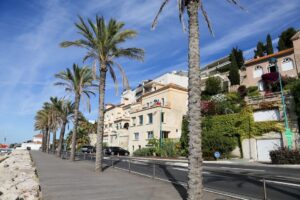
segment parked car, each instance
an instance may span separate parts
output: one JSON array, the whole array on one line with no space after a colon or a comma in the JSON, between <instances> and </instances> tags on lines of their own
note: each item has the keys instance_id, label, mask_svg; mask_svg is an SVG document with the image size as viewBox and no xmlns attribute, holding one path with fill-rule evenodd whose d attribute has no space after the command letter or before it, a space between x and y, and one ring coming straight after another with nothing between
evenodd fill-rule
<instances>
[{"instance_id":1,"label":"parked car","mask_svg":"<svg viewBox=\"0 0 300 200\"><path fill-rule=\"evenodd\" d=\"M130 154L129 151L126 150L120 147L105 147L103 151L104 155L117 155L128 156Z\"/></svg>"},{"instance_id":2,"label":"parked car","mask_svg":"<svg viewBox=\"0 0 300 200\"><path fill-rule=\"evenodd\" d=\"M85 145L81 147L81 152L84 153L95 153L96 151L95 147L87 145Z\"/></svg>"}]
</instances>

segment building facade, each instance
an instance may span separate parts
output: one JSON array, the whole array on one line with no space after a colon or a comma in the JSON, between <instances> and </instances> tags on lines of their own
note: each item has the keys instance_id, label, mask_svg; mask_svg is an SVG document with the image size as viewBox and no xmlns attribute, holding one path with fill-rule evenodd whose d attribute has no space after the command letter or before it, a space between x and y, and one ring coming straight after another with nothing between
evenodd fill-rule
<instances>
[{"instance_id":1,"label":"building facade","mask_svg":"<svg viewBox=\"0 0 300 200\"><path fill-rule=\"evenodd\" d=\"M149 139L171 138L175 139L179 139L181 134L181 127L182 117L187 113L187 88L188 82L187 73L183 71L173 71L159 76L152 80L145 80L134 89L130 90L124 91L121 96L120 104L117 105L107 104L106 107L104 119L104 136L103 141L109 146L119 146L130 151L131 153L136 150L147 146Z\"/></svg>"},{"instance_id":2,"label":"building facade","mask_svg":"<svg viewBox=\"0 0 300 200\"><path fill-rule=\"evenodd\" d=\"M245 66L246 70L240 72L241 76L241 81L240 85L244 85L247 87L253 86L257 86L260 91L264 91L264 84L262 78L263 75L268 73L279 72L282 77L288 77L297 78L300 72L300 32L296 32L298 33L292 37L293 44L293 48L288 49L272 54L246 61ZM276 58L277 62L278 70L275 65L269 62L270 58Z\"/></svg>"}]
</instances>

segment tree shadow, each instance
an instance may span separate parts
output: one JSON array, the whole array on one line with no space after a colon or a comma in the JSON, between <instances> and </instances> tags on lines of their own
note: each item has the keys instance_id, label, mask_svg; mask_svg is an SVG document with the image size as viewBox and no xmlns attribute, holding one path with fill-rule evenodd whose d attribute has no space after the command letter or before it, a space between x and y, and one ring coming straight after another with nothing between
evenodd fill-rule
<instances>
[{"instance_id":1,"label":"tree shadow","mask_svg":"<svg viewBox=\"0 0 300 200\"><path fill-rule=\"evenodd\" d=\"M162 169L165 174L170 182L171 182L173 186L177 191L183 200L186 200L187 198L187 188L182 185L169 171L165 165L156 164L157 167L158 165L160 169Z\"/></svg>"}]
</instances>

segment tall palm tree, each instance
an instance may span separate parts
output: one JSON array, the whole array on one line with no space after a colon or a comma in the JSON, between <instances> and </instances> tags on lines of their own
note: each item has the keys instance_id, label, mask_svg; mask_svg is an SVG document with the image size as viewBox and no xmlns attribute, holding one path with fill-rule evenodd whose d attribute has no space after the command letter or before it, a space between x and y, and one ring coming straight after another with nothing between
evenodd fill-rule
<instances>
[{"instance_id":1,"label":"tall palm tree","mask_svg":"<svg viewBox=\"0 0 300 200\"><path fill-rule=\"evenodd\" d=\"M43 134L43 140L42 144L43 148L42 147L43 151L48 153L50 149L50 132L56 133L55 132L58 122L57 115L54 109L52 102L45 102L43 105L42 109L38 111L35 117L35 125L34 125L36 130L42 130ZM53 101L53 97L49 100ZM54 139L55 137L55 133L53 137Z\"/></svg>"},{"instance_id":2,"label":"tall palm tree","mask_svg":"<svg viewBox=\"0 0 300 200\"><path fill-rule=\"evenodd\" d=\"M91 94L96 94L92 91L94 86L93 81L92 69L85 67L80 68L78 65L74 64L72 69L67 68L66 71L63 71L55 75L56 78L60 79L60 82L56 82L55 85L63 86L67 92L69 92L73 93L75 97L74 104L74 123L72 139L71 152L70 160L75 162L75 158L76 136L78 123L79 109L80 102L81 98L82 95L86 95L89 100Z\"/></svg>"},{"instance_id":3,"label":"tall palm tree","mask_svg":"<svg viewBox=\"0 0 300 200\"><path fill-rule=\"evenodd\" d=\"M61 122L61 126L60 127L61 129L59 137L59 141L57 149L58 149L56 154L59 158L61 156L62 148L64 142L64 138L66 126L72 118L74 114L74 106L75 104L71 102L66 100L60 99L58 103L56 106L57 111L58 111Z\"/></svg>"},{"instance_id":4,"label":"tall palm tree","mask_svg":"<svg viewBox=\"0 0 300 200\"><path fill-rule=\"evenodd\" d=\"M187 10L188 20L189 41L188 64L188 115L189 127L188 125L189 133L189 166L188 179L189 177L188 186L188 200L199 200L203 199L202 168L202 149L201 120L201 116L200 103L201 99L200 64L199 32L199 20L198 22L199 8L202 13L210 31L212 34L212 28L206 11L204 8L202 0L178 0L179 18L183 26L183 29L185 29L184 21L183 18L185 10ZM156 26L158 21L158 17L169 0L164 0L152 24L152 29ZM228 2L239 6L238 0L227 0Z\"/></svg>"},{"instance_id":5,"label":"tall palm tree","mask_svg":"<svg viewBox=\"0 0 300 200\"><path fill-rule=\"evenodd\" d=\"M127 48L119 47L127 40L133 38L138 34L133 30L127 29L123 29L124 23L111 19L106 23L103 17L96 16L96 20L94 24L89 18L86 23L80 16L79 19L79 23L74 23L82 37L83 38L73 41L66 41L61 43L61 47L68 47L72 46L84 48L88 51L83 60L91 59L98 64L100 74L99 93L99 110L97 124L97 137L95 171L100 173L102 170L102 148L103 142L104 120L104 103L106 79L107 70L109 72L115 84L116 88L118 88L117 78L114 70L115 66L120 71L122 79L123 87L129 88L128 81L122 66L116 62L116 58L124 57L142 61L144 56L144 50L137 48Z\"/></svg>"},{"instance_id":6,"label":"tall palm tree","mask_svg":"<svg viewBox=\"0 0 300 200\"><path fill-rule=\"evenodd\" d=\"M50 97L49 107L50 107L52 121L51 128L53 134L52 141L52 149L51 149L53 153L55 152L56 148L56 133L58 128L61 124L62 122L61 120L59 110L58 112L57 107L60 103L60 100L56 97Z\"/></svg>"},{"instance_id":7,"label":"tall palm tree","mask_svg":"<svg viewBox=\"0 0 300 200\"><path fill-rule=\"evenodd\" d=\"M43 135L42 144L42 151L45 152L46 152L46 148L47 142L46 142L48 134L49 134L48 117L48 115L47 110L43 109L42 109L36 113L35 120L35 125L34 123L35 130L39 130L41 131Z\"/></svg>"}]
</instances>

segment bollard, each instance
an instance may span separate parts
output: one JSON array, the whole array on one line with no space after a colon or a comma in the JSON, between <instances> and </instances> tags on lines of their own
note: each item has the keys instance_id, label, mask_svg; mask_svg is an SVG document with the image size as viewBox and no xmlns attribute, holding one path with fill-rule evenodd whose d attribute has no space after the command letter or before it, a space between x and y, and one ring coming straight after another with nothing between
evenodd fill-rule
<instances>
[{"instance_id":1,"label":"bollard","mask_svg":"<svg viewBox=\"0 0 300 200\"><path fill-rule=\"evenodd\" d=\"M264 196L264 200L267 200L267 195L266 186L266 182L264 177L263 180L263 186Z\"/></svg>"},{"instance_id":2,"label":"bollard","mask_svg":"<svg viewBox=\"0 0 300 200\"><path fill-rule=\"evenodd\" d=\"M128 158L128 164L129 174L131 171L131 167L130 158Z\"/></svg>"},{"instance_id":3,"label":"bollard","mask_svg":"<svg viewBox=\"0 0 300 200\"><path fill-rule=\"evenodd\" d=\"M112 163L111 165L114 169L114 163L112 158L111 163Z\"/></svg>"},{"instance_id":4,"label":"bollard","mask_svg":"<svg viewBox=\"0 0 300 200\"><path fill-rule=\"evenodd\" d=\"M155 175L156 171L155 166L155 160L153 163L153 174L152 178L155 179Z\"/></svg>"}]
</instances>

